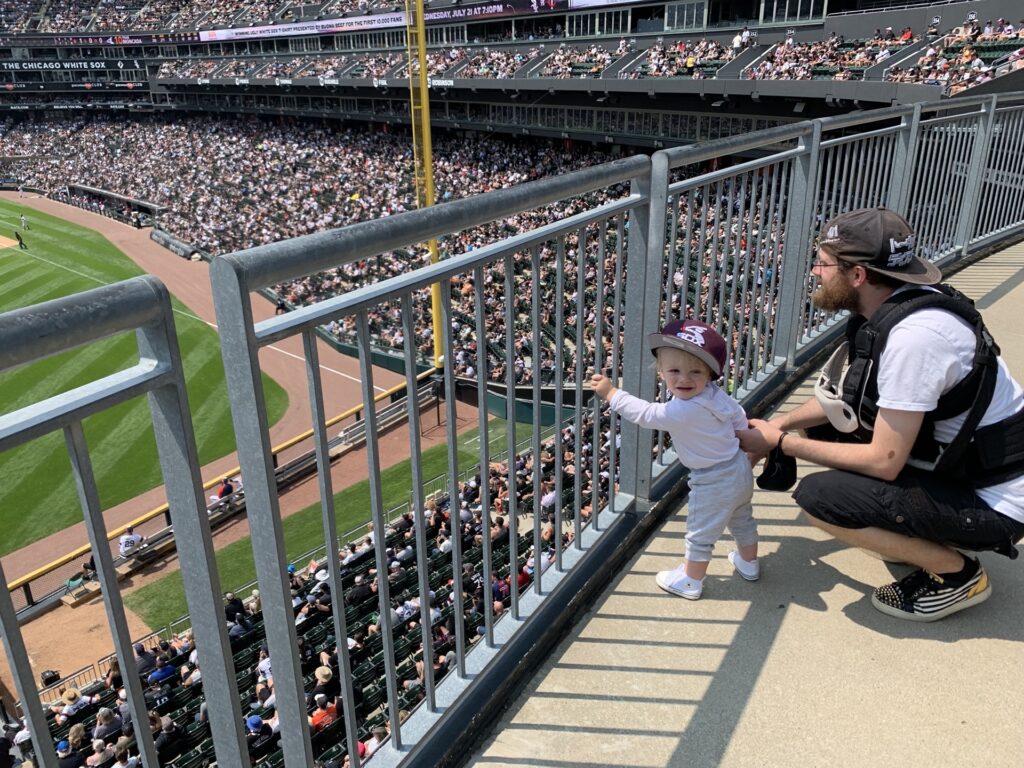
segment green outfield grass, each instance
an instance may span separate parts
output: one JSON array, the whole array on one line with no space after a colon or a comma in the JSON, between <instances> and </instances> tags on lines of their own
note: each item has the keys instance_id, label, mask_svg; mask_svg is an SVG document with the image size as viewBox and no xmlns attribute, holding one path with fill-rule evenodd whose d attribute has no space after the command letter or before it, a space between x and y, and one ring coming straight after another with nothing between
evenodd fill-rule
<instances>
[{"instance_id":1,"label":"green outfield grass","mask_svg":"<svg viewBox=\"0 0 1024 768\"><path fill-rule=\"evenodd\" d=\"M183 616L187 612L180 570L125 595L125 604L152 629L156 630ZM291 561L324 543L320 502L282 520L287 556ZM256 580L250 537L246 537L217 550L216 557L222 587L229 591ZM339 535L356 529L363 530L370 515L369 482L364 480L334 494ZM407 460L381 472L382 492L385 509L393 509L410 501L411 463ZM425 482L448 473L447 446L441 444L422 453L422 475ZM476 429L459 438L459 469L463 471L479 464L479 441ZM505 449L505 421L495 418L489 423L488 441L493 455ZM529 425L517 425L517 441L521 442L529 436ZM543 434L551 435L548 428ZM306 563L296 563L301 568Z\"/></svg>"},{"instance_id":2,"label":"green outfield grass","mask_svg":"<svg viewBox=\"0 0 1024 768\"><path fill-rule=\"evenodd\" d=\"M30 229L20 231L29 250L13 247L0 250L0 312L27 306L143 274L141 270L100 234L0 199L0 235L13 240L22 211L28 216ZM83 519L62 435L57 432L0 455L0 555L9 553ZM84 426L103 508L109 508L162 483L147 402L143 397L85 419ZM175 300L175 320L184 363L200 461L205 464L234 450L234 441L217 333ZM6 413L131 365L138 359L134 334L125 334L0 374L0 413ZM264 387L271 424L281 417L287 405L287 395L275 382L264 376ZM197 279L207 279L204 268L197 266Z\"/></svg>"}]
</instances>

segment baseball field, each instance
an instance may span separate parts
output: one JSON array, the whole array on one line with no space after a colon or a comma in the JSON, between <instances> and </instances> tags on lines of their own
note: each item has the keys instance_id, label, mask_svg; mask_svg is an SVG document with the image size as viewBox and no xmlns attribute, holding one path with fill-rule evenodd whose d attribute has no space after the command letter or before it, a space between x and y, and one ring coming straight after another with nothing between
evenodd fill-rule
<instances>
[{"instance_id":1,"label":"baseball field","mask_svg":"<svg viewBox=\"0 0 1024 768\"><path fill-rule=\"evenodd\" d=\"M98 233L9 201L0 201L0 312L42 302L143 274L142 270ZM82 516L62 435L57 432L0 455L0 555L7 554L80 521ZM162 484L147 403L143 397L84 420L84 429L89 444L102 506L106 509ZM235 450L217 332L175 299L174 306L200 460L204 464ZM124 334L0 374L0 410L6 413L133 364L138 359L134 334ZM267 376L263 380L271 424L280 418L289 402L285 391ZM20 235L26 248L19 247L16 235Z\"/></svg>"}]
</instances>

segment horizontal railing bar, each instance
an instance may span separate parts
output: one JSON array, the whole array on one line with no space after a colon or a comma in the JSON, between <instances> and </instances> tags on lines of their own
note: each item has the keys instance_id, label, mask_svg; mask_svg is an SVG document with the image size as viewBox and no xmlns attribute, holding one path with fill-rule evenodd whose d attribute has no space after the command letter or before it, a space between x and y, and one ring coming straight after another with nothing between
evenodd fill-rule
<instances>
[{"instance_id":1,"label":"horizontal railing bar","mask_svg":"<svg viewBox=\"0 0 1024 768\"><path fill-rule=\"evenodd\" d=\"M800 147L775 153L766 157L753 160L687 179L682 180L669 185L668 190L669 194L676 194L694 189L761 168L776 165L784 161L804 154L807 150Z\"/></svg>"},{"instance_id":2,"label":"horizontal railing bar","mask_svg":"<svg viewBox=\"0 0 1024 768\"><path fill-rule=\"evenodd\" d=\"M901 118L906 115L912 114L914 105L901 105L829 117L820 119L821 129L823 134L828 131L844 129L870 123L875 123L881 120Z\"/></svg>"},{"instance_id":3,"label":"horizontal railing bar","mask_svg":"<svg viewBox=\"0 0 1024 768\"><path fill-rule=\"evenodd\" d=\"M903 126L897 124L867 132L824 140L820 141L820 148L825 149L841 145L862 141L866 139L874 138L899 133L904 130Z\"/></svg>"},{"instance_id":4,"label":"horizontal railing bar","mask_svg":"<svg viewBox=\"0 0 1024 768\"><path fill-rule=\"evenodd\" d=\"M973 129L976 127L977 114L973 113L956 113L958 114L945 115L933 118L923 119L920 122L921 126L932 126L961 121L967 123L966 127Z\"/></svg>"},{"instance_id":5,"label":"horizontal railing bar","mask_svg":"<svg viewBox=\"0 0 1024 768\"><path fill-rule=\"evenodd\" d=\"M650 174L650 159L644 154L604 164L434 206L407 212L394 216L366 221L335 230L291 239L221 256L216 260L229 264L238 277L244 290L248 292L293 278L329 269L361 258L360 254L384 252L451 233L461 231L536 207Z\"/></svg>"},{"instance_id":6,"label":"horizontal railing bar","mask_svg":"<svg viewBox=\"0 0 1024 768\"><path fill-rule=\"evenodd\" d=\"M562 234L578 229L593 221L600 221L621 212L631 209L644 202L642 196L634 194L575 215L511 237L480 248L359 289L306 306L281 316L276 316L255 324L254 335L258 344L264 346L289 337L307 328L321 325L337 317L370 307L398 295L444 281L453 276L486 264L507 254L547 242ZM370 251L371 243L366 243L361 251L357 251L355 259L364 258Z\"/></svg>"},{"instance_id":7,"label":"horizontal railing bar","mask_svg":"<svg viewBox=\"0 0 1024 768\"><path fill-rule=\"evenodd\" d=\"M146 360L128 369L120 371L67 392L56 395L0 417L0 451L6 450L85 418L93 414L146 393L174 380L169 364Z\"/></svg>"},{"instance_id":8,"label":"horizontal railing bar","mask_svg":"<svg viewBox=\"0 0 1024 768\"><path fill-rule=\"evenodd\" d=\"M0 314L0 372L117 334L153 325L162 321L162 309L169 299L166 289L155 277L143 276Z\"/></svg>"},{"instance_id":9,"label":"horizontal railing bar","mask_svg":"<svg viewBox=\"0 0 1024 768\"><path fill-rule=\"evenodd\" d=\"M703 143L662 150L666 155L670 169L686 165L698 163L718 157L722 157L809 135L813 129L811 120L798 123L781 126L748 134L740 134Z\"/></svg>"}]
</instances>

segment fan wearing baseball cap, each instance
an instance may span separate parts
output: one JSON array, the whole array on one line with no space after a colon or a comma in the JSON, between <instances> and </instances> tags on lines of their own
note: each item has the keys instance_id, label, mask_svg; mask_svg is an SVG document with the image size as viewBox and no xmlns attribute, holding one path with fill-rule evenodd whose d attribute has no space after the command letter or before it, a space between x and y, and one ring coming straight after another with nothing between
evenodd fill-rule
<instances>
[{"instance_id":1,"label":"fan wearing baseball cap","mask_svg":"<svg viewBox=\"0 0 1024 768\"><path fill-rule=\"evenodd\" d=\"M663 403L651 403L614 387L609 377L598 374L591 377L592 388L618 415L644 428L668 431L680 462L690 470L685 561L674 570L658 572L655 583L664 590L691 600L699 599L714 545L727 526L735 538L737 549L729 554L730 563L745 580L758 580L761 568L757 557L758 536L751 505L753 482L751 466L736 437L736 430L745 429L748 421L742 407L716 384L726 370L727 348L723 336L703 322L691 319L670 321L660 332L648 335L648 343L657 360L657 368L671 399Z\"/></svg>"},{"instance_id":2,"label":"fan wearing baseball cap","mask_svg":"<svg viewBox=\"0 0 1024 768\"><path fill-rule=\"evenodd\" d=\"M1024 390L1011 376L973 303L950 286L939 285L941 271L916 254L916 236L904 217L884 207L847 211L826 223L820 234L811 273L818 283L812 297L819 309L851 311L846 342L823 369L813 400L768 421L755 420L739 436L744 449L757 458L774 449L829 469L803 478L793 496L814 525L842 542L917 567L904 578L873 590L872 605L885 614L913 621L934 621L987 600L992 590L980 561L959 551L994 551L1013 558L1024 532L1024 450ZM793 430L813 430L814 440Z\"/></svg>"}]
</instances>

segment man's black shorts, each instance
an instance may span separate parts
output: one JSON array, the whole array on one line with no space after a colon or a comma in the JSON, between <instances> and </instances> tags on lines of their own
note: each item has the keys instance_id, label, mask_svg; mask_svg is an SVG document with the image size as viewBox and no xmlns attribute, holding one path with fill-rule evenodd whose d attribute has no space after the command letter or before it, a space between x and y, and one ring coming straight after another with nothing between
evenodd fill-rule
<instances>
[{"instance_id":1,"label":"man's black shorts","mask_svg":"<svg viewBox=\"0 0 1024 768\"><path fill-rule=\"evenodd\" d=\"M969 488L959 483L946 482L930 473L907 467L894 481L889 482L845 471L829 470L807 476L800 483L792 496L798 505L812 517L842 528L877 527L909 536L947 544L969 550L988 550L1002 547L1024 535L1024 525L992 509Z\"/></svg>"}]
</instances>

